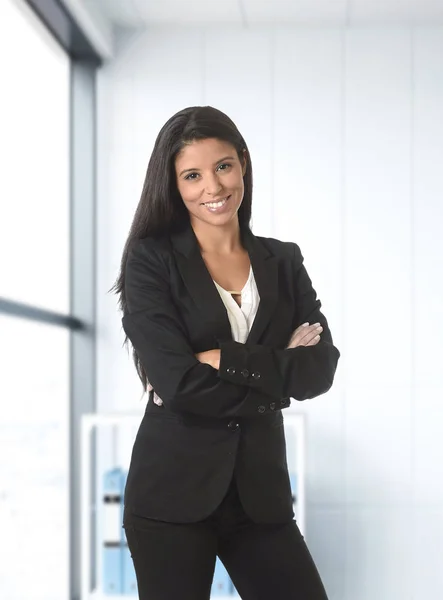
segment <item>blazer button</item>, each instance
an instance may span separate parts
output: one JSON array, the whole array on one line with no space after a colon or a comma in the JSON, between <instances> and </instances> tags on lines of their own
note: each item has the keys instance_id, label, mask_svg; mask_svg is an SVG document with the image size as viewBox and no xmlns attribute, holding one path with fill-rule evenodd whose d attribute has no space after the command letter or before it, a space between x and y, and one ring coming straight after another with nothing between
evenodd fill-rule
<instances>
[{"instance_id":1,"label":"blazer button","mask_svg":"<svg viewBox=\"0 0 443 600\"><path fill-rule=\"evenodd\" d=\"M249 371L247 369L243 369L241 372L241 373L243 376L243 377L247 378L249 375Z\"/></svg>"},{"instance_id":2,"label":"blazer button","mask_svg":"<svg viewBox=\"0 0 443 600\"><path fill-rule=\"evenodd\" d=\"M280 402L281 405L285 405L287 403L286 399L282 399Z\"/></svg>"},{"instance_id":3,"label":"blazer button","mask_svg":"<svg viewBox=\"0 0 443 600\"><path fill-rule=\"evenodd\" d=\"M258 412L260 413L264 413L266 409L264 405L263 407L262 405L258 407Z\"/></svg>"},{"instance_id":4,"label":"blazer button","mask_svg":"<svg viewBox=\"0 0 443 600\"><path fill-rule=\"evenodd\" d=\"M260 380L261 374L259 372L255 372L251 374L253 375L252 376L253 378L258 380L259 378Z\"/></svg>"},{"instance_id":5,"label":"blazer button","mask_svg":"<svg viewBox=\"0 0 443 600\"><path fill-rule=\"evenodd\" d=\"M275 410L276 405L275 402L272 402L270 405L270 409L273 410Z\"/></svg>"},{"instance_id":6,"label":"blazer button","mask_svg":"<svg viewBox=\"0 0 443 600\"><path fill-rule=\"evenodd\" d=\"M228 374L233 375L236 373L236 369L233 367L228 367L226 370Z\"/></svg>"},{"instance_id":7,"label":"blazer button","mask_svg":"<svg viewBox=\"0 0 443 600\"><path fill-rule=\"evenodd\" d=\"M233 430L237 430L239 428L239 424L235 421L231 421L228 425L229 428Z\"/></svg>"}]
</instances>

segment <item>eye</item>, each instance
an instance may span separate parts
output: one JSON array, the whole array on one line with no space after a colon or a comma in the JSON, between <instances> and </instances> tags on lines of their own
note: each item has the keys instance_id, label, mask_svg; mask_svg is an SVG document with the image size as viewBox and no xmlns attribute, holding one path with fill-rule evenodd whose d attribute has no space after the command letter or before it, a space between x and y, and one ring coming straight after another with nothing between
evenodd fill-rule
<instances>
[{"instance_id":1,"label":"eye","mask_svg":"<svg viewBox=\"0 0 443 600\"><path fill-rule=\"evenodd\" d=\"M194 175L197 176L198 176L198 173L194 172L191 173L190 172L187 176L186 175L184 179L187 180L195 180Z\"/></svg>"},{"instance_id":2,"label":"eye","mask_svg":"<svg viewBox=\"0 0 443 600\"><path fill-rule=\"evenodd\" d=\"M231 164L229 163L222 163L217 169L225 170L230 167L231 167ZM222 169L221 169L222 167L226 167Z\"/></svg>"}]
</instances>

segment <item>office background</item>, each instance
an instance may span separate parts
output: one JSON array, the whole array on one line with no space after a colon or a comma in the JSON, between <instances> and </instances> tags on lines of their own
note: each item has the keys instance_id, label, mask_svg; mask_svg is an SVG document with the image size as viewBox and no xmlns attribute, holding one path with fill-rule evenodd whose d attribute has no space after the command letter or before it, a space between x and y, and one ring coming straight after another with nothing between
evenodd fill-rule
<instances>
[{"instance_id":1,"label":"office background","mask_svg":"<svg viewBox=\"0 0 443 600\"><path fill-rule=\"evenodd\" d=\"M2 376L0 380L0 521L6 534L0 552L0 596L7 600L76 598L78 593L78 442L80 414L87 411L142 410L141 390L130 358L122 348L123 335L115 297L108 292L117 274L123 245L135 210L154 138L166 118L187 105L210 104L230 114L249 143L254 171L253 232L299 243L342 356L333 389L325 396L294 406L307 419L307 539L332 600L428 600L443 595L443 485L441 477L443 409L442 240L443 202L443 7L438 1L264 2L248 0L193 2L94 1L34 2L4 0L0 15L1 64L6 92L0 99L2 149L0 327ZM57 7L77 36L56 42L44 23L57 33Z\"/></svg>"}]
</instances>

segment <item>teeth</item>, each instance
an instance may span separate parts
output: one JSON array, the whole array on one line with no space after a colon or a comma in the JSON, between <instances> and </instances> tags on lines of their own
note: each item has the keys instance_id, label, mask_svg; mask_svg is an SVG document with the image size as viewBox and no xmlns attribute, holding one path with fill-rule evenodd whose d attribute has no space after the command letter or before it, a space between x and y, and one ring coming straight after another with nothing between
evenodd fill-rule
<instances>
[{"instance_id":1,"label":"teeth","mask_svg":"<svg viewBox=\"0 0 443 600\"><path fill-rule=\"evenodd\" d=\"M216 203L205 203L205 207L206 206L213 208L217 208L223 206L224 203L226 202L227 198L224 199Z\"/></svg>"}]
</instances>

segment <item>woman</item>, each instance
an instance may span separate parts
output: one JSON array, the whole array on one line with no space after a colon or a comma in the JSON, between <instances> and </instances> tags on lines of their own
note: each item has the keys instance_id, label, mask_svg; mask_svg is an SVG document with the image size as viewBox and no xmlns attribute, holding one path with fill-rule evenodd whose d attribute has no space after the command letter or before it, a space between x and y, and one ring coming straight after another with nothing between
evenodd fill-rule
<instances>
[{"instance_id":1,"label":"woman","mask_svg":"<svg viewBox=\"0 0 443 600\"><path fill-rule=\"evenodd\" d=\"M332 385L339 356L297 244L255 236L250 229L252 190L252 167L246 143L233 122L223 113L211 107L190 107L175 114L159 132L148 167L144 186L122 257L121 272L114 288L119 296L124 331L131 342L136 369L149 398L134 444L125 491L123 524L136 571L139 595L142 600L208 600L218 554L243 600L325 600L326 592L295 520L287 465L282 410L290 406L292 397L301 401L325 393Z\"/></svg>"}]
</instances>

